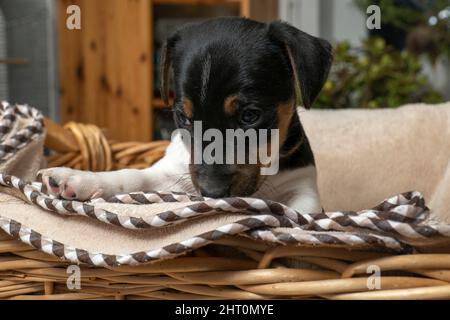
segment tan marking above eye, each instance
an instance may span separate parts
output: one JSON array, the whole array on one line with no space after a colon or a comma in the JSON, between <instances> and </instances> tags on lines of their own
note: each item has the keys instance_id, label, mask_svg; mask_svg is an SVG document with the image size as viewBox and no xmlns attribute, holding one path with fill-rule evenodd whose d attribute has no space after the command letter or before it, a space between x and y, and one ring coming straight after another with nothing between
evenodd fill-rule
<instances>
[{"instance_id":1,"label":"tan marking above eye","mask_svg":"<svg viewBox=\"0 0 450 320\"><path fill-rule=\"evenodd\" d=\"M230 116L236 113L237 107L238 97L235 95L231 95L224 99L224 108L225 114L229 115Z\"/></svg>"},{"instance_id":2,"label":"tan marking above eye","mask_svg":"<svg viewBox=\"0 0 450 320\"><path fill-rule=\"evenodd\" d=\"M183 109L184 113L187 118L192 119L193 115L193 104L191 100L185 97L183 99Z\"/></svg>"}]
</instances>

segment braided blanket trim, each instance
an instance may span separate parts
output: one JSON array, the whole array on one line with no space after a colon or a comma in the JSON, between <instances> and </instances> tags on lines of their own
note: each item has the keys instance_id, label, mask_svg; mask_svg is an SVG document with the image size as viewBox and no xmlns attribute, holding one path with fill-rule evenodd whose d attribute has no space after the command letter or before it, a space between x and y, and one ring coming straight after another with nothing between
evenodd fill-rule
<instances>
[{"instance_id":1,"label":"braided blanket trim","mask_svg":"<svg viewBox=\"0 0 450 320\"><path fill-rule=\"evenodd\" d=\"M4 101L0 103L0 163L4 162L14 156L17 152L28 144L32 140L36 137L41 135L44 131L43 116L37 109L29 107L28 105L12 105ZM14 126L17 119L17 117L28 120L29 124L11 136L8 136Z\"/></svg>"},{"instance_id":2,"label":"braided blanket trim","mask_svg":"<svg viewBox=\"0 0 450 320\"><path fill-rule=\"evenodd\" d=\"M29 201L46 210L65 215L80 215L92 218L110 224L130 229L151 228L163 227L197 217L209 215L219 212L236 212L248 214L249 218L244 221L246 226L245 230L267 227L279 227L298 228L302 230L321 232L313 238L300 240L315 244L339 244L361 243L399 249L399 245L385 240L381 241L373 235L395 238L420 239L438 236L450 237L450 225L431 225L421 224L430 211L425 205L421 194L417 192L409 192L387 199L375 208L387 210L383 211L372 209L359 212L337 212L302 214L279 203L261 199L245 198L210 199L179 193L161 192L135 193L113 197L109 202L118 202L132 204L144 204L170 202L183 202L195 200L200 202L180 208L163 212L148 218L140 218L129 216L122 216L104 209L96 207L95 203L85 203L77 201L54 199L38 190L43 188L40 183L28 184L16 177L0 174L0 185L8 186L20 190ZM327 237L323 236L323 231L338 231L359 235L349 239L344 233L339 236ZM356 232L358 230L372 233L370 237Z\"/></svg>"},{"instance_id":3,"label":"braided blanket trim","mask_svg":"<svg viewBox=\"0 0 450 320\"><path fill-rule=\"evenodd\" d=\"M388 211L370 210L365 210L360 213L352 212L338 212L302 214L282 204L267 200L237 197L220 199L207 198L181 208L165 211L150 217L136 217L120 215L98 207L94 204L72 200L65 200L53 198L39 190L43 186L39 184L28 184L16 177L0 174L0 185L12 187L22 192L29 201L46 210L65 215L78 215L90 217L105 223L131 229L162 227L177 223L181 223L186 220L219 212L238 213L253 215L270 215L278 220L278 227L298 227L304 230L327 231L353 231L353 228L361 228L385 234L410 238L419 238L437 236L450 236L450 229L442 226L438 228L413 222L415 217L419 217L419 222L423 220L423 216L428 214L428 209L424 204L422 196L419 192L410 192L386 200L382 203L399 203L398 206L392 206ZM119 197L122 203L127 203L127 198L135 204L141 199L143 204L169 202L183 202L193 197L188 195L180 193L173 194L165 192L150 192L116 196L111 201L116 202ZM168 195L173 196L169 200Z\"/></svg>"},{"instance_id":4,"label":"braided blanket trim","mask_svg":"<svg viewBox=\"0 0 450 320\"><path fill-rule=\"evenodd\" d=\"M139 192L113 196L108 202L128 204L146 204L172 202L202 201L209 206L221 211L228 211L220 205L225 201L240 212L250 213L264 213L280 215L284 215L295 223L294 227L299 227L305 230L327 231L331 230L338 231L349 231L348 228L366 228L376 232L387 233L413 238L431 237L437 235L450 236L450 230L445 226L441 226L437 229L424 225L418 225L429 216L429 210L425 205L422 195L417 191L400 194L387 199L372 209L358 212L350 211L314 213L300 213L280 203L268 200L236 197L216 200L199 196L194 196L179 192ZM184 217L173 215L171 222Z\"/></svg>"},{"instance_id":5,"label":"braided blanket trim","mask_svg":"<svg viewBox=\"0 0 450 320\"><path fill-rule=\"evenodd\" d=\"M277 227L277 220L267 215L248 218L222 226L194 237L156 249L127 254L117 255L89 252L83 249L76 248L51 239L33 230L17 221L0 216L0 228L8 234L37 249L53 256L79 264L85 264L102 267L116 267L122 265L137 265L165 258L171 258L206 245L225 236L235 235L250 232L250 237L276 243L288 243L289 234L276 233L269 230L260 230L254 228ZM397 251L405 251L405 247L394 238L372 235L349 234L345 233L327 236L320 234L309 233L296 239L295 244L318 245L326 245L346 244L354 246L370 244L379 247Z\"/></svg>"},{"instance_id":6,"label":"braided blanket trim","mask_svg":"<svg viewBox=\"0 0 450 320\"><path fill-rule=\"evenodd\" d=\"M311 233L307 232L301 233L283 232L272 230L268 228L262 228L260 229L251 230L246 233L253 239L276 243L284 245L297 245L301 244L306 245L314 245L318 246L322 245L330 245L350 247L359 246L367 246L390 249L397 251L407 252L411 249L394 238L375 234L361 233Z\"/></svg>"}]
</instances>

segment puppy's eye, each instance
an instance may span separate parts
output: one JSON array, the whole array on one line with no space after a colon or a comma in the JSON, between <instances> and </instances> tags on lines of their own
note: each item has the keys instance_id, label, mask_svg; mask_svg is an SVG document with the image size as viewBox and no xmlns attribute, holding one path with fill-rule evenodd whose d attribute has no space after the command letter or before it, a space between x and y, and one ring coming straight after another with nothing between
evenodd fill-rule
<instances>
[{"instance_id":1,"label":"puppy's eye","mask_svg":"<svg viewBox=\"0 0 450 320\"><path fill-rule=\"evenodd\" d=\"M182 111L178 110L175 113L177 120L178 123L183 126L189 126L191 125L191 121Z\"/></svg>"},{"instance_id":2,"label":"puppy's eye","mask_svg":"<svg viewBox=\"0 0 450 320\"><path fill-rule=\"evenodd\" d=\"M245 108L240 114L240 120L241 124L248 125L253 125L257 123L260 120L261 116L261 110L260 110L256 108Z\"/></svg>"}]
</instances>

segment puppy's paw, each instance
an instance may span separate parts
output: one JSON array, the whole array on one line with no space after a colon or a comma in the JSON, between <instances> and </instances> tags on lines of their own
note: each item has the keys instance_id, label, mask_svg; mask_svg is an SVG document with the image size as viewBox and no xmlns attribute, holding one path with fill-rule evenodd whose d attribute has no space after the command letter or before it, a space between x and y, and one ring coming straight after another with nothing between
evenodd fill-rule
<instances>
[{"instance_id":1,"label":"puppy's paw","mask_svg":"<svg viewBox=\"0 0 450 320\"><path fill-rule=\"evenodd\" d=\"M81 201L99 197L101 196L103 191L100 186L99 178L95 173L76 170L63 167L56 168L44 169L38 172L38 176L41 176L42 182L45 186L47 190L47 193L56 197L62 198L70 200L76 199Z\"/></svg>"}]
</instances>

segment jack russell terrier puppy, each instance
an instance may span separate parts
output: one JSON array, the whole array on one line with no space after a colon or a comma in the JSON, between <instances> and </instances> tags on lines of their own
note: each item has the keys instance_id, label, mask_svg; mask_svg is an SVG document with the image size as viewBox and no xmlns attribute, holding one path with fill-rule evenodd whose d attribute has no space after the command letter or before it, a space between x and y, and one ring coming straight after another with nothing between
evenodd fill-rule
<instances>
[{"instance_id":1,"label":"jack russell terrier puppy","mask_svg":"<svg viewBox=\"0 0 450 320\"><path fill-rule=\"evenodd\" d=\"M178 134L174 134L164 157L150 168L142 170L126 169L109 172L87 172L64 168L52 168L39 171L49 194L67 199L89 200L98 197L107 198L117 194L151 190L182 191L215 198L235 196L253 196L280 202L301 212L320 212L321 208L317 186L314 156L298 115L296 106L300 103L308 109L319 93L327 77L332 61L331 45L326 41L309 35L284 22L261 23L244 18L214 18L202 23L186 25L169 37L164 45L162 60L162 98L169 104L169 74L173 70L174 102L172 108L176 126L192 134L194 121L201 121L203 130L212 128L224 133L226 129L278 129L278 172L274 175L261 175L261 163L245 164L192 163L193 148L206 148L205 142L192 140L190 144ZM249 146L247 154L260 146Z\"/></svg>"}]
</instances>

